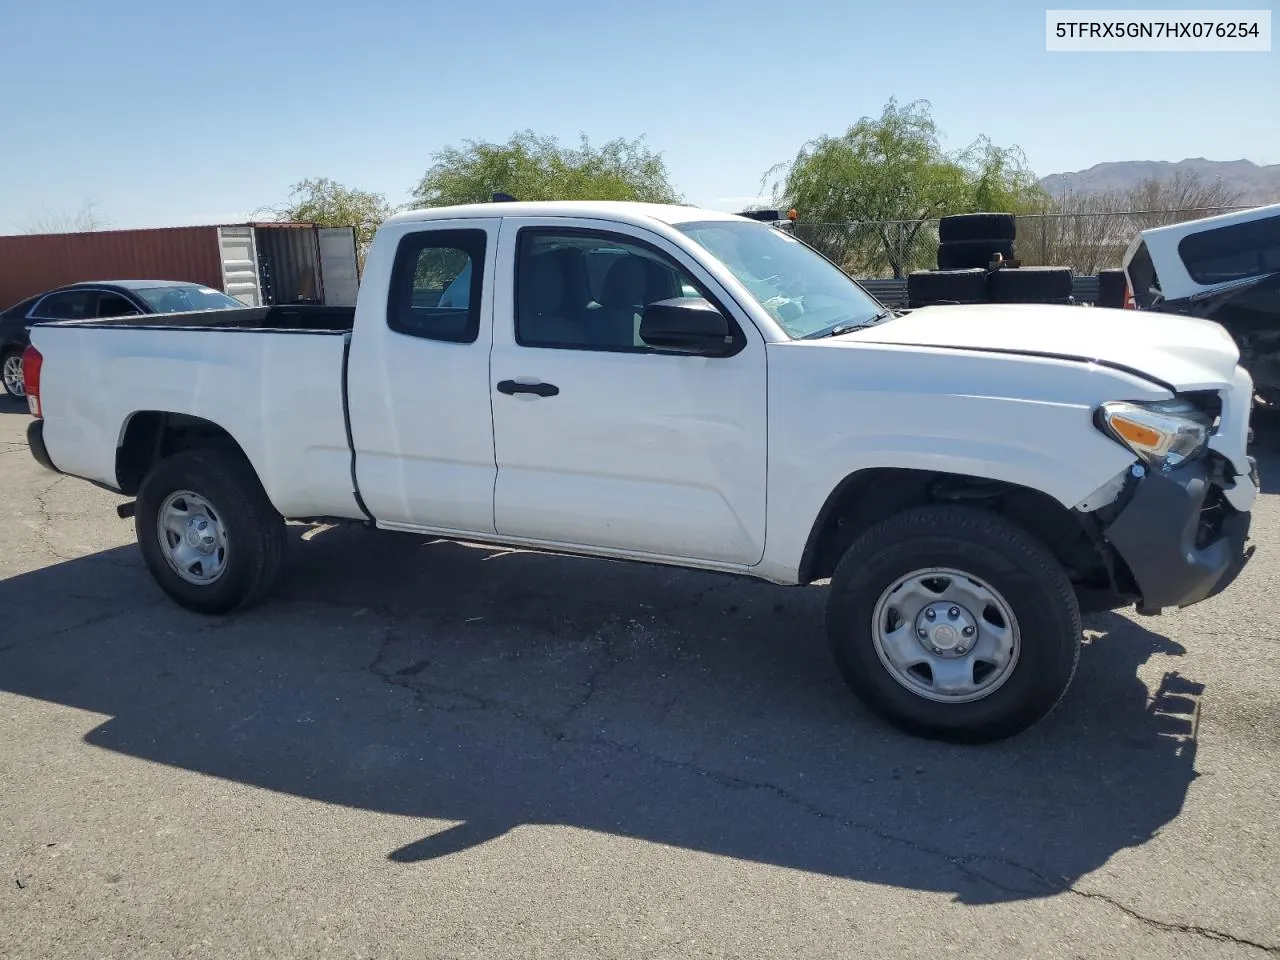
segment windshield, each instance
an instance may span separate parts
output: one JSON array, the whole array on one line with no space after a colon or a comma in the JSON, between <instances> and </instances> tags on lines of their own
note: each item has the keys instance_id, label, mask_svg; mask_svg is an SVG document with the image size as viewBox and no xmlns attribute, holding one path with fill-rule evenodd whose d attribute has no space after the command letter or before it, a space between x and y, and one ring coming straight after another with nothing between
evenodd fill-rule
<instances>
[{"instance_id":1,"label":"windshield","mask_svg":"<svg viewBox=\"0 0 1280 960\"><path fill-rule=\"evenodd\" d=\"M131 291L157 313L172 313L207 310L243 308L245 304L219 291L199 285L188 286L164 286L135 289Z\"/></svg>"},{"instance_id":2,"label":"windshield","mask_svg":"<svg viewBox=\"0 0 1280 960\"><path fill-rule=\"evenodd\" d=\"M676 227L708 251L722 263L792 338L799 339L840 327L870 322L884 315L884 308L836 266L788 233L758 222L709 221L683 224Z\"/></svg>"}]
</instances>

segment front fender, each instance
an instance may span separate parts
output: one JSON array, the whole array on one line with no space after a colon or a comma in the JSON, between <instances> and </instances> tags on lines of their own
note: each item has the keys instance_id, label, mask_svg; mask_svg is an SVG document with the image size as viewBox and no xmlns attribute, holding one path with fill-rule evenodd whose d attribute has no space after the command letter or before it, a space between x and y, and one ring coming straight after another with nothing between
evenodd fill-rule
<instances>
[{"instance_id":1,"label":"front fender","mask_svg":"<svg viewBox=\"0 0 1280 960\"><path fill-rule=\"evenodd\" d=\"M975 402L977 398L951 398L955 410L925 434L885 428L894 424L878 424L875 431L844 429L819 440L809 456L801 456L802 444L779 444L770 450L767 549L757 572L766 579L784 583L798 583L805 550L834 493L842 489L851 476L880 467L950 474L1005 483L1039 491L1070 509L1133 463L1133 455L1092 427L1092 406L1035 403L1033 411L1006 399Z\"/></svg>"}]
</instances>

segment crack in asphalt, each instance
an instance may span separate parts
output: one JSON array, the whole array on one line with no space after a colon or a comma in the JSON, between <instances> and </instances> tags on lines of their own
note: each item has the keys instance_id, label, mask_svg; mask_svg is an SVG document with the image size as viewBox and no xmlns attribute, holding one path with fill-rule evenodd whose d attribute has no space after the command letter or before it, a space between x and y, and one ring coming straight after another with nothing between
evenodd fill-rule
<instances>
[{"instance_id":1,"label":"crack in asphalt","mask_svg":"<svg viewBox=\"0 0 1280 960\"><path fill-rule=\"evenodd\" d=\"M0 654L30 645L38 641L51 639L73 631L107 622L149 607L167 603L167 600L155 600L139 602L133 601L111 601L100 598L89 598L103 602L123 602L127 605L122 609L97 614L84 620L72 624L35 634L20 641L16 641L0 648Z\"/></svg>"},{"instance_id":2,"label":"crack in asphalt","mask_svg":"<svg viewBox=\"0 0 1280 960\"><path fill-rule=\"evenodd\" d=\"M470 704L470 709L496 709L510 712L514 710L506 701L484 698L466 690L438 685L421 679L416 669L409 673L383 669L388 649L395 639L401 618L389 608L365 605L355 606L339 601L298 597L282 597L291 602L362 612L366 611L387 620L388 625L374 658L365 669L385 682L410 692L420 704L447 712L456 712L459 707L446 707L434 702L428 703L422 694L432 694L459 698ZM567 707L564 713L552 724L539 723L545 733L553 739L565 739L556 731L561 730L589 706L601 690L603 679L627 660L626 654L617 652L614 646L602 640L607 628L636 622L634 617L620 616L608 620L592 639L599 642L604 656L603 662L593 667L583 683L583 695ZM732 577L705 586L683 600L651 610L648 615L651 620L668 619L677 614L695 609L711 594L735 585L740 578ZM677 697L666 706L668 711L674 707ZM532 720L517 713L526 723Z\"/></svg>"},{"instance_id":3,"label":"crack in asphalt","mask_svg":"<svg viewBox=\"0 0 1280 960\"><path fill-rule=\"evenodd\" d=\"M386 627L374 658L365 669L374 676L387 684L409 692L419 705L445 713L458 712L458 707L446 707L428 700L426 694L433 693L456 697L470 704L472 709L495 709L498 703L460 689L454 690L424 681L410 679L414 674L391 672L383 666L388 650L396 638L397 623L393 619Z\"/></svg>"},{"instance_id":4,"label":"crack in asphalt","mask_svg":"<svg viewBox=\"0 0 1280 960\"><path fill-rule=\"evenodd\" d=\"M584 695L569 707L556 723L556 727L562 730L586 708L590 705L600 691L602 681L617 668L627 661L627 655L616 652L614 647L597 634L604 652L604 662L593 669L584 682L585 690ZM679 613L691 611L699 606L711 594L734 585L739 578L733 577L726 580L703 587L687 599L652 610L650 619L669 619ZM665 709L667 713L673 708L678 699L678 694Z\"/></svg>"},{"instance_id":5,"label":"crack in asphalt","mask_svg":"<svg viewBox=\"0 0 1280 960\"><path fill-rule=\"evenodd\" d=\"M555 724L556 729L562 730L586 708L592 703L601 688L601 681L627 660L626 655L617 653L614 647L598 635L604 654L604 662L593 668L584 682L585 692L579 700L571 704ZM691 611L697 607L711 594L734 585L738 578L734 577L721 582L711 584L697 591L687 599L653 610L650 615L650 619L668 619L679 613ZM673 707L679 696L672 699L665 712Z\"/></svg>"},{"instance_id":6,"label":"crack in asphalt","mask_svg":"<svg viewBox=\"0 0 1280 960\"><path fill-rule=\"evenodd\" d=\"M1083 890L1071 885L1066 891L1084 898L1101 901L1119 910L1128 916L1142 923L1164 931L1179 932L1201 936L1214 941L1230 943L1253 948L1271 954L1280 954L1280 945L1269 945L1200 925L1161 920L1149 917L1126 905L1104 894Z\"/></svg>"},{"instance_id":7,"label":"crack in asphalt","mask_svg":"<svg viewBox=\"0 0 1280 960\"><path fill-rule=\"evenodd\" d=\"M47 499L57 485L68 477L60 475L33 496L39 512L41 520L36 529L36 535L50 555L56 559L65 562L81 558L65 556L55 548L51 539L50 529L58 519L51 513L47 503Z\"/></svg>"},{"instance_id":8,"label":"crack in asphalt","mask_svg":"<svg viewBox=\"0 0 1280 960\"><path fill-rule=\"evenodd\" d=\"M556 721L546 721L505 700L486 696L465 689L430 683L417 678L417 672L392 672L386 665L389 649L397 639L398 623L392 618L366 671L382 682L410 693L418 704L443 713L456 712L461 708L445 706L427 699L428 695L448 696L466 703L468 711L497 710L557 742L575 746L595 747L631 755L656 766L712 780L727 789L764 791L816 818L894 844L948 864L962 874L1006 894L1023 895L1069 894L1108 905L1153 928L1249 947L1271 954L1280 953L1280 945L1269 945L1198 924L1167 921L1148 916L1104 894L1050 880L1035 869L1011 859L983 854L955 854L829 811L785 787L766 781L752 780L687 761L675 759L600 735L575 735L566 728L600 692L602 678L626 659L606 651L605 662L594 667L584 682L586 690ZM981 864L997 865L1021 873L1034 881L1034 886L1020 888L989 876L980 869ZM700 603L708 594L728 586L731 582L706 587L687 600L659 610L656 616L667 616Z\"/></svg>"},{"instance_id":9,"label":"crack in asphalt","mask_svg":"<svg viewBox=\"0 0 1280 960\"><path fill-rule=\"evenodd\" d=\"M601 680L622 662L623 658L615 655L606 644L604 651L605 657L603 664L597 666L592 669L585 682L585 693L579 700L569 706L557 722L556 726L562 729L589 705L597 694Z\"/></svg>"},{"instance_id":10,"label":"crack in asphalt","mask_svg":"<svg viewBox=\"0 0 1280 960\"><path fill-rule=\"evenodd\" d=\"M739 577L728 577L730 578L709 585L700 589L687 599L659 608L653 612L653 616L666 618L680 612L691 611L700 605L707 596L714 592L734 586L738 581Z\"/></svg>"}]
</instances>

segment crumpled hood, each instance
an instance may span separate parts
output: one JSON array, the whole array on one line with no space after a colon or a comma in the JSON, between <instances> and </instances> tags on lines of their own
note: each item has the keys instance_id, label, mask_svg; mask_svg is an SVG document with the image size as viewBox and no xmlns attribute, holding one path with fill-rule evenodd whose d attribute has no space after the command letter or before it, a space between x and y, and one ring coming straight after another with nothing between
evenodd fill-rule
<instances>
[{"instance_id":1,"label":"crumpled hood","mask_svg":"<svg viewBox=\"0 0 1280 960\"><path fill-rule=\"evenodd\" d=\"M930 305L874 326L832 339L837 341L911 345L1021 353L1077 359L1126 368L1184 390L1220 388L1233 382L1240 353L1232 338L1219 324L1201 319L1157 312L1049 304Z\"/></svg>"}]
</instances>

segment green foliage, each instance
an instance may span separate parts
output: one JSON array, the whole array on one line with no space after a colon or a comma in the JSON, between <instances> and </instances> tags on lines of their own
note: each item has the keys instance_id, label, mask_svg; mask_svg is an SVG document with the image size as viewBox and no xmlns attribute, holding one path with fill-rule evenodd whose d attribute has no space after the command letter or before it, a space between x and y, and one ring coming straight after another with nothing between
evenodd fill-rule
<instances>
[{"instance_id":1,"label":"green foliage","mask_svg":"<svg viewBox=\"0 0 1280 960\"><path fill-rule=\"evenodd\" d=\"M822 136L805 144L790 163L777 166L765 173L764 182L778 176L771 188L777 204L797 208L801 223L850 224L845 230L822 232L824 253L846 266L862 272L890 270L898 278L910 270L927 265L932 258L929 221L948 214L980 211L1017 212L1034 207L1041 192L1019 149L997 147L984 137L955 154L944 151L927 101L900 105L891 98L878 118L862 117L840 137Z\"/></svg>"},{"instance_id":2,"label":"green foliage","mask_svg":"<svg viewBox=\"0 0 1280 960\"><path fill-rule=\"evenodd\" d=\"M415 271L414 286L416 290L425 291L441 292L460 275L469 262L469 256L462 250L447 248L427 248L420 253Z\"/></svg>"},{"instance_id":3,"label":"green foliage","mask_svg":"<svg viewBox=\"0 0 1280 960\"><path fill-rule=\"evenodd\" d=\"M328 178L310 178L294 184L287 204L272 211L278 221L309 222L331 227L353 226L356 230L357 249L361 263L378 226L396 211L383 194L347 187Z\"/></svg>"},{"instance_id":4,"label":"green foliage","mask_svg":"<svg viewBox=\"0 0 1280 960\"><path fill-rule=\"evenodd\" d=\"M513 134L505 144L468 141L461 147L447 147L434 155L433 162L412 193L415 204L426 207L490 201L494 193L505 193L524 201L549 200L623 200L673 203L681 199L670 183L664 159L643 146L643 137L632 141L616 139L594 149L583 135L577 148L561 146L555 138L537 135L528 130Z\"/></svg>"},{"instance_id":5,"label":"green foliage","mask_svg":"<svg viewBox=\"0 0 1280 960\"><path fill-rule=\"evenodd\" d=\"M1024 153L1017 147L1002 148L995 145L987 137L983 136L958 155L957 160L965 171L969 194L965 199L965 208L946 212L998 212L1025 214L1040 210L1049 199L1047 192L1039 185L1037 176L1028 166Z\"/></svg>"}]
</instances>

